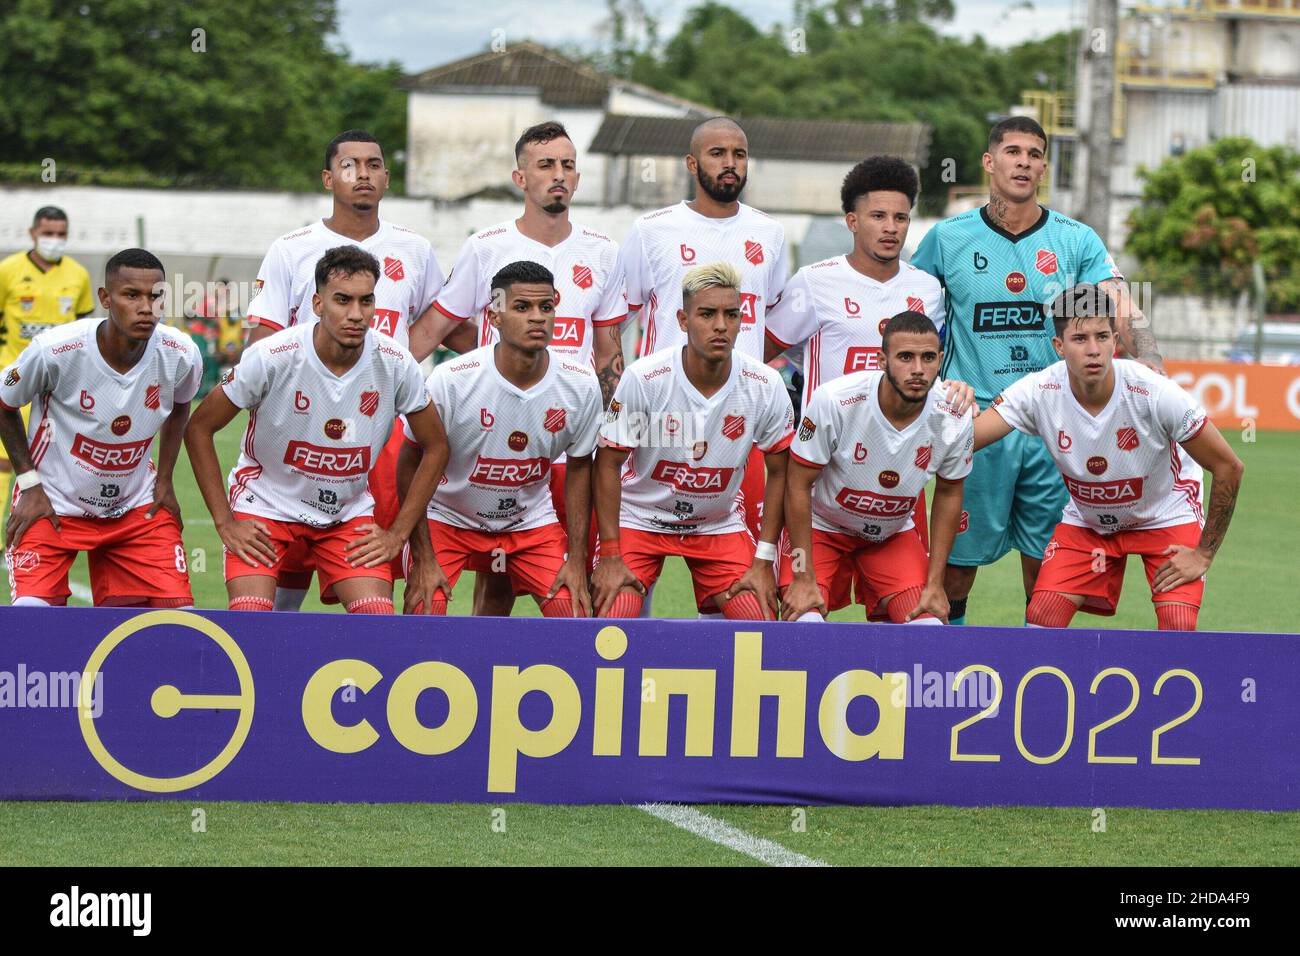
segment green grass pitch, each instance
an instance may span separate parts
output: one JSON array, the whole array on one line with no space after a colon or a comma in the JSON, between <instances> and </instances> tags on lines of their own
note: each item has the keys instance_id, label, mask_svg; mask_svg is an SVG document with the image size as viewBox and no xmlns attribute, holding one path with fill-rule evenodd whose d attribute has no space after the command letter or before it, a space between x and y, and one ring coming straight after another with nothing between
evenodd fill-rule
<instances>
[{"instance_id":1,"label":"green grass pitch","mask_svg":"<svg viewBox=\"0 0 1300 956\"><path fill-rule=\"evenodd\" d=\"M754 859L656 818L634 807L504 805L310 805L176 802L156 803L0 803L0 865L278 865L463 864L474 865L751 865ZM1102 831L1093 810L1023 808L718 806L700 808L711 817L804 856L834 865L1294 865L1300 861L1300 813L1107 809ZM1291 602L1294 563L1278 555L1276 543L1300 540L1300 511L1291 506L1300 459L1300 434L1258 433L1253 441L1227 436L1247 466L1242 491L1228 539L1209 574L1201 629L1296 632ZM225 607L221 546L184 460L177 472L195 599L201 607ZM1025 608L1015 554L979 574L967 619L975 625L1017 625ZM1088 627L1152 628L1155 621L1140 563L1130 562L1121 609L1114 618L1078 617ZM657 616L695 616L685 565L670 561L654 597ZM218 438L223 465L233 464L241 429L238 420ZM473 593L473 576L465 575L454 592L451 613L468 614ZM537 616L535 604L521 599L515 614ZM860 608L833 614L835 620L862 620ZM74 580L88 585L83 558L74 570ZM313 592L305 609L338 611L321 605Z\"/></svg>"}]
</instances>

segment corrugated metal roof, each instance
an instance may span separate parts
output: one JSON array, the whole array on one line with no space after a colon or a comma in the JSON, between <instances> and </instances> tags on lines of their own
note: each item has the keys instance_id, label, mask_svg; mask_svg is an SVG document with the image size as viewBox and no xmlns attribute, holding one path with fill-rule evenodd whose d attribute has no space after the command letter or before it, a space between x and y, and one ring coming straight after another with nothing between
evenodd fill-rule
<instances>
[{"instance_id":1,"label":"corrugated metal roof","mask_svg":"<svg viewBox=\"0 0 1300 956\"><path fill-rule=\"evenodd\" d=\"M920 167L926 166L931 132L927 123L882 123L819 121L767 118L744 118L739 121L745 131L753 154L761 159L781 159L855 162L871 155L882 154L896 155ZM619 155L677 156L687 153L691 135L699 121L695 119L611 114L606 116L589 148L591 152Z\"/></svg>"},{"instance_id":2,"label":"corrugated metal roof","mask_svg":"<svg viewBox=\"0 0 1300 956\"><path fill-rule=\"evenodd\" d=\"M452 91L481 88L537 89L544 104L559 107L602 107L612 78L532 42L511 44L505 51L479 54L407 77L401 85L407 90Z\"/></svg>"}]
</instances>

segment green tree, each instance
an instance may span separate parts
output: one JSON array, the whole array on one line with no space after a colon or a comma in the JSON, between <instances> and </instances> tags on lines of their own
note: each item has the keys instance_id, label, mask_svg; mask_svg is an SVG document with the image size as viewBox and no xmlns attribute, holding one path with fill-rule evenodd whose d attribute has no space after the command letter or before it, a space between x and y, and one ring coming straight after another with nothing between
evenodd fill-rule
<instances>
[{"instance_id":1,"label":"green tree","mask_svg":"<svg viewBox=\"0 0 1300 956\"><path fill-rule=\"evenodd\" d=\"M1138 258L1143 274L1162 288L1207 294L1233 293L1250 286L1254 261L1262 263L1268 286L1266 307L1272 311L1300 311L1300 272L1294 265L1300 261L1300 152L1286 147L1262 147L1247 138L1225 138L1169 159L1154 171L1141 166L1138 173L1144 180L1141 203L1130 216L1127 250Z\"/></svg>"},{"instance_id":2,"label":"green tree","mask_svg":"<svg viewBox=\"0 0 1300 956\"><path fill-rule=\"evenodd\" d=\"M335 0L195 0L184 5L165 0L15 0L0 11L0 135L6 143L6 162L38 164L49 157L62 169L109 168L124 176L134 172L186 184L315 189L325 139L350 122L383 129L390 152L404 144L405 107L393 90L395 69L357 66L329 43L336 24Z\"/></svg>"}]
</instances>

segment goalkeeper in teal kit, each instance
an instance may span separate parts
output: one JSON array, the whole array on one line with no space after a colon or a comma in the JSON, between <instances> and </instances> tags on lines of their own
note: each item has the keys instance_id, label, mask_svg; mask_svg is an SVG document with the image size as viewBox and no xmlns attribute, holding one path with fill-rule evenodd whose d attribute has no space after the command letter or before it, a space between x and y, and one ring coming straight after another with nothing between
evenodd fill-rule
<instances>
[{"instance_id":1,"label":"goalkeeper in teal kit","mask_svg":"<svg viewBox=\"0 0 1300 956\"><path fill-rule=\"evenodd\" d=\"M1132 302L1111 257L1092 228L1037 204L1037 188L1045 169L1046 135L1036 122L1028 117L1012 117L993 126L983 163L991 181L989 204L937 223L924 237L910 263L937 277L945 289L947 317L941 378L971 383L980 408L987 407L1002 390L1026 374L1038 371L1059 360L1051 343L1053 325L1046 307L1059 293L1079 283L1096 283L1116 301L1118 344L1125 354L1163 372L1161 358L1147 320ZM1041 438L1017 433L976 453L972 472L965 482L963 531L956 538L944 578L952 624L965 623L966 604L978 567L994 563L1011 550L1020 551L1026 600L1031 596L1043 553L1069 495ZM1057 442L1072 441L1062 430Z\"/></svg>"}]
</instances>

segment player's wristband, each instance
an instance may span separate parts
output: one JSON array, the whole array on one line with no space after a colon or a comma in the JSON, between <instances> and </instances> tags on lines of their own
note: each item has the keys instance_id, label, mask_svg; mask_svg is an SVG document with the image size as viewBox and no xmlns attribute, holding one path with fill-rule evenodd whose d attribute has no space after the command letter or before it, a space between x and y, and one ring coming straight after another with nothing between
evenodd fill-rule
<instances>
[{"instance_id":1,"label":"player's wristband","mask_svg":"<svg viewBox=\"0 0 1300 956\"><path fill-rule=\"evenodd\" d=\"M615 539L610 541L602 541L599 543L598 552L601 557L608 557L621 556L621 543L619 539Z\"/></svg>"},{"instance_id":2,"label":"player's wristband","mask_svg":"<svg viewBox=\"0 0 1300 956\"><path fill-rule=\"evenodd\" d=\"M773 543L760 541L756 547L755 556L755 560L771 561L775 560L776 554L776 545Z\"/></svg>"},{"instance_id":3,"label":"player's wristband","mask_svg":"<svg viewBox=\"0 0 1300 956\"><path fill-rule=\"evenodd\" d=\"M34 469L16 475L15 481L18 488L22 491L27 491L33 488L41 485L41 480L38 472Z\"/></svg>"}]
</instances>

